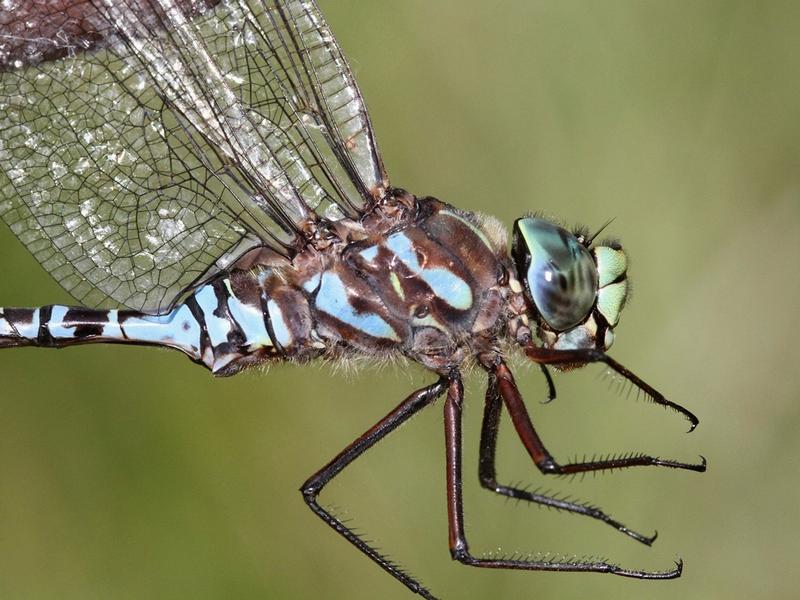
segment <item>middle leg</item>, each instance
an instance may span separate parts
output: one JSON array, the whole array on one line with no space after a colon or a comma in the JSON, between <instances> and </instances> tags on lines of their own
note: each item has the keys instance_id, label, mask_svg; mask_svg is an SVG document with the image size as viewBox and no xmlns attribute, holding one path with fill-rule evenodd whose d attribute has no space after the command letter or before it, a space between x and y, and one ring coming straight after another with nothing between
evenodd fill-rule
<instances>
[{"instance_id":1,"label":"middle leg","mask_svg":"<svg viewBox=\"0 0 800 600\"><path fill-rule=\"evenodd\" d=\"M486 395L486 399L481 431L479 465L479 479L482 487L500 495L594 518L607 524L638 541L649 546L656 540L657 533L647 536L630 529L620 522L612 518L597 507L519 488L498 483L496 476L496 450L499 422L502 411L502 400L498 390L496 377L490 373Z\"/></svg>"},{"instance_id":2,"label":"middle leg","mask_svg":"<svg viewBox=\"0 0 800 600\"><path fill-rule=\"evenodd\" d=\"M445 424L448 514L450 551L453 558L464 564L485 568L511 569L545 571L562 571L607 573L641 579L669 579L679 577L682 570L682 563L678 562L673 570L656 572L626 569L611 563L600 561L540 560L534 560L482 557L473 556L470 552L466 538L463 513L462 490L461 422L462 418L463 387L460 377L454 373L450 379L445 406Z\"/></svg>"}]
</instances>

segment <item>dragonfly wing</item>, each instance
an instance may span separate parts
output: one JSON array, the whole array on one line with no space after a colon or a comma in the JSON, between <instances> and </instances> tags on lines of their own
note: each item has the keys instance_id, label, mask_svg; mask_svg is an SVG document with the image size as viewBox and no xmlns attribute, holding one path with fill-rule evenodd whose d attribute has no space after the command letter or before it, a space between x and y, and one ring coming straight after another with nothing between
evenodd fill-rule
<instances>
[{"instance_id":1,"label":"dragonfly wing","mask_svg":"<svg viewBox=\"0 0 800 600\"><path fill-rule=\"evenodd\" d=\"M13 7L11 0L0 9L0 214L41 263L75 298L90 306L111 302L140 310L163 311L188 289L258 245L289 257L304 245L303 226L309 220L355 218L388 187L364 104L344 58L314 2L306 1L273 2L165 0L56 0Z\"/></svg>"}]
</instances>

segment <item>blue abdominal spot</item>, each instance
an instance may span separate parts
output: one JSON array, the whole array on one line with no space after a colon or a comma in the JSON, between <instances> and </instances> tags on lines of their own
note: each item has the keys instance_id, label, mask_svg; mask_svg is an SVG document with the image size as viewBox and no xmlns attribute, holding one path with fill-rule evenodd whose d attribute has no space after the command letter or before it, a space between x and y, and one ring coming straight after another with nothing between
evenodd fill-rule
<instances>
[{"instance_id":1,"label":"blue abdominal spot","mask_svg":"<svg viewBox=\"0 0 800 600\"><path fill-rule=\"evenodd\" d=\"M228 334L231 330L231 324L229 320L219 317L214 314L218 306L218 302L216 294L211 285L205 285L195 294L195 298L204 315L207 331L212 345L217 346L226 342Z\"/></svg>"}]
</instances>

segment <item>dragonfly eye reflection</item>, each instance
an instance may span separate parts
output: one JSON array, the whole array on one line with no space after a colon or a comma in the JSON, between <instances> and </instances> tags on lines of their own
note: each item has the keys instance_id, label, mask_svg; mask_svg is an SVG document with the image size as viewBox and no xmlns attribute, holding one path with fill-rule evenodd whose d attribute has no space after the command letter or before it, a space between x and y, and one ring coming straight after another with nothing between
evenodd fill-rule
<instances>
[{"instance_id":1,"label":"dragonfly eye reflection","mask_svg":"<svg viewBox=\"0 0 800 600\"><path fill-rule=\"evenodd\" d=\"M625 253L618 244L587 247L591 242L585 242L563 228L541 218L525 218L515 221L512 253L519 278L523 283L526 297L540 326L540 335L546 347L564 349L607 349L613 342L613 328L617 324L627 296L627 261Z\"/></svg>"}]
</instances>

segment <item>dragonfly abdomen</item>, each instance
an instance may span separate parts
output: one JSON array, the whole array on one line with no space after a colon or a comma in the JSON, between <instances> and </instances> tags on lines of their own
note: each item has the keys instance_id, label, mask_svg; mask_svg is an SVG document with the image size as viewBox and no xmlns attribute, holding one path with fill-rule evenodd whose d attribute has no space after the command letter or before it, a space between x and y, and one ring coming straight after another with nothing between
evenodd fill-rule
<instances>
[{"instance_id":1,"label":"dragonfly abdomen","mask_svg":"<svg viewBox=\"0 0 800 600\"><path fill-rule=\"evenodd\" d=\"M183 302L168 313L153 315L127 310L102 310L55 305L32 308L0 308L0 347L34 346L58 348L87 343L128 343L171 347L182 351L194 361L204 365L217 375L231 375L250 365L283 358L309 358L321 353L325 346L311 340L310 317L297 317L296 310L305 300L302 294L287 287L275 291L275 297L267 297L251 272L235 272L227 276L218 278L198 288Z\"/></svg>"}]
</instances>

